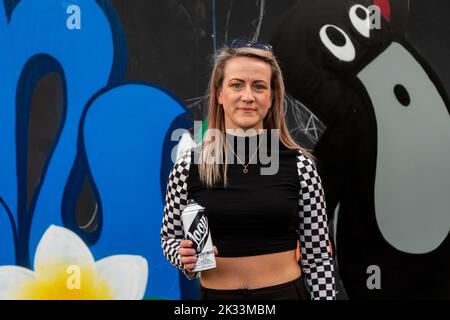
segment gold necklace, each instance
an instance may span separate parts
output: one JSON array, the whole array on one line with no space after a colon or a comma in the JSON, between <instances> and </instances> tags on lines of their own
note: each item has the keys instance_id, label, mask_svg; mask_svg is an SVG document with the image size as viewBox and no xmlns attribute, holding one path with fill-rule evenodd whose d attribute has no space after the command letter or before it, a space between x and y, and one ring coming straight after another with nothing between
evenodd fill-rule
<instances>
[{"instance_id":1,"label":"gold necklace","mask_svg":"<svg viewBox=\"0 0 450 320\"><path fill-rule=\"evenodd\" d=\"M244 164L239 158L230 145L230 149L244 168L243 169L243 173L246 174L248 173L248 169L247 168L256 154L263 139L262 140L262 136L260 140L260 141L255 151L255 152L249 161L249 163L248 164ZM228 139L225 137L227 145L228 146L229 146Z\"/></svg>"}]
</instances>

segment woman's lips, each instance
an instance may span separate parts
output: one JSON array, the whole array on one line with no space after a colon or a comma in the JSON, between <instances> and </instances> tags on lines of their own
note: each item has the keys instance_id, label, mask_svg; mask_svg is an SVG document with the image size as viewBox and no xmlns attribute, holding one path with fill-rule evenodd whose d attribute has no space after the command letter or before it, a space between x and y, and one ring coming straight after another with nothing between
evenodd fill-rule
<instances>
[{"instance_id":1,"label":"woman's lips","mask_svg":"<svg viewBox=\"0 0 450 320\"><path fill-rule=\"evenodd\" d=\"M239 108L239 110L244 111L242 112L249 113L257 110L254 110L256 109L251 108Z\"/></svg>"}]
</instances>

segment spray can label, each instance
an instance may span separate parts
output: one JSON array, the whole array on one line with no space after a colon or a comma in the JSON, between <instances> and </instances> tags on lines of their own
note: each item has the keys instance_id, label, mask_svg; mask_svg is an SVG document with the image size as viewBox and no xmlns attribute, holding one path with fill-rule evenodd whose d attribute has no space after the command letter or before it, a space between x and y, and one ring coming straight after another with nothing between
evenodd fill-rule
<instances>
[{"instance_id":1,"label":"spray can label","mask_svg":"<svg viewBox=\"0 0 450 320\"><path fill-rule=\"evenodd\" d=\"M212 243L211 235L208 224L208 220L205 214L205 208L196 203L194 200L188 200L188 203L181 216L182 219L185 238L193 242L193 246L196 251L197 261L194 269L192 270L195 272L215 268L216 264Z\"/></svg>"}]
</instances>

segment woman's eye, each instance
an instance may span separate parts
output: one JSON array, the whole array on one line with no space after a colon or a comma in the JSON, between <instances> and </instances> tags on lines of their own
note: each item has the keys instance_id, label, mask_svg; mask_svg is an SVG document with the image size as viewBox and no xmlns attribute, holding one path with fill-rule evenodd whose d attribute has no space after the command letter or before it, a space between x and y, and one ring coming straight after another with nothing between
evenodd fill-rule
<instances>
[{"instance_id":1,"label":"woman's eye","mask_svg":"<svg viewBox=\"0 0 450 320\"><path fill-rule=\"evenodd\" d=\"M256 90L264 90L266 87L262 85L257 85L255 86Z\"/></svg>"},{"instance_id":2,"label":"woman's eye","mask_svg":"<svg viewBox=\"0 0 450 320\"><path fill-rule=\"evenodd\" d=\"M231 87L236 88L241 88L241 84L239 83L235 83L231 85Z\"/></svg>"}]
</instances>

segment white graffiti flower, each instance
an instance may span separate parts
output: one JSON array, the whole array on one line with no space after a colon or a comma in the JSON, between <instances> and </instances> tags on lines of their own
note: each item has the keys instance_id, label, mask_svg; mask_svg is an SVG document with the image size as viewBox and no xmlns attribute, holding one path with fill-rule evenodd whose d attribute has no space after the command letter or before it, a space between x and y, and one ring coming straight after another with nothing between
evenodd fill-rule
<instances>
[{"instance_id":1,"label":"white graffiti flower","mask_svg":"<svg viewBox=\"0 0 450 320\"><path fill-rule=\"evenodd\" d=\"M34 262L34 272L25 268L16 266L0 266L0 299L18 299L57 300L120 299L126 300L143 299L147 284L148 268L146 259L140 256L126 255L116 255L104 258L96 262L89 249L77 235L68 229L51 225L43 235L36 250Z\"/></svg>"}]
</instances>

